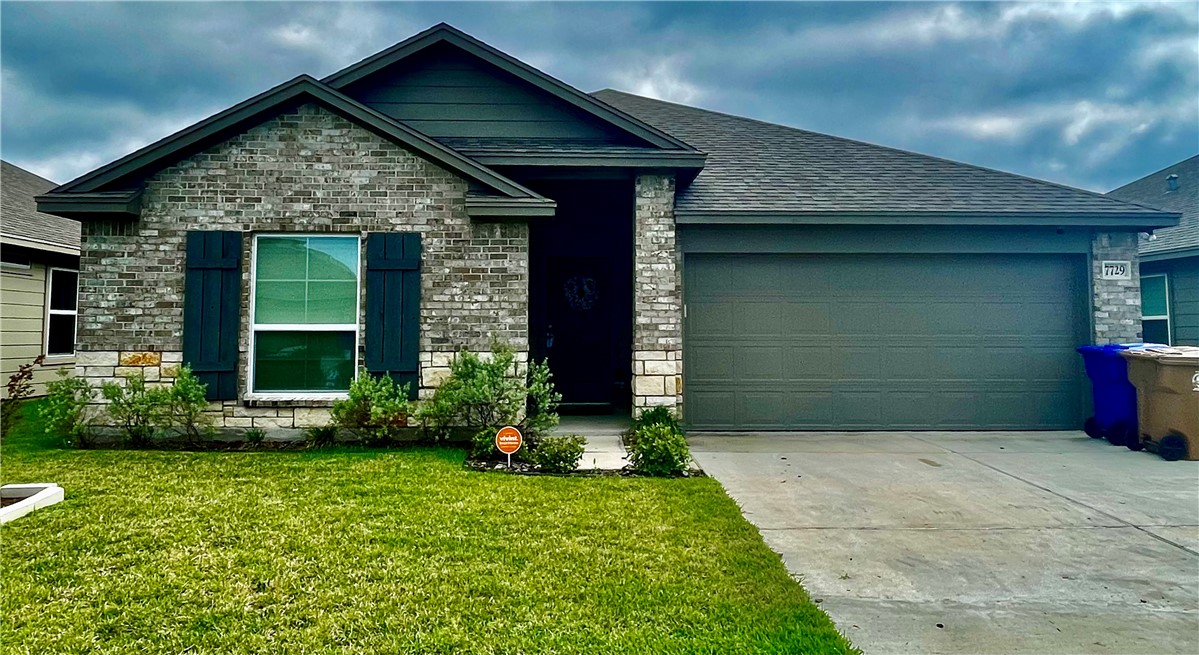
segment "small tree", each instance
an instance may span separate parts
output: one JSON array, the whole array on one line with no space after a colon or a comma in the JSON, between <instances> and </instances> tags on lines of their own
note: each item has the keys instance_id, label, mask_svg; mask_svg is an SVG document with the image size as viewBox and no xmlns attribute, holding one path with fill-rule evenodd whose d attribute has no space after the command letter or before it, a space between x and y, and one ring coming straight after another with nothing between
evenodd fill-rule
<instances>
[{"instance_id":1,"label":"small tree","mask_svg":"<svg viewBox=\"0 0 1199 655\"><path fill-rule=\"evenodd\" d=\"M6 434L19 421L21 408L27 399L33 392L33 377L35 368L42 365L45 359L45 355L39 355L31 362L22 364L10 378L6 386L7 398L0 402L0 434Z\"/></svg>"}]
</instances>

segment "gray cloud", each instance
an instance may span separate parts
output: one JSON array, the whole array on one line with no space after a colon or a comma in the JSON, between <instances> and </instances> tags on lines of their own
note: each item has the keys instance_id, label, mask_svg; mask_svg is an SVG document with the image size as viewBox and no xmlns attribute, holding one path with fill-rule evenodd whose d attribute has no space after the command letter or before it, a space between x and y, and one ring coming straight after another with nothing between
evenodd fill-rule
<instances>
[{"instance_id":1,"label":"gray cloud","mask_svg":"<svg viewBox=\"0 0 1199 655\"><path fill-rule=\"evenodd\" d=\"M0 135L5 158L62 182L300 73L326 75L443 19L583 90L612 87L823 132L895 146L1099 190L1107 189L1199 152L1199 6L1195 3L1032 3L496 4L140 3L0 4Z\"/></svg>"}]
</instances>

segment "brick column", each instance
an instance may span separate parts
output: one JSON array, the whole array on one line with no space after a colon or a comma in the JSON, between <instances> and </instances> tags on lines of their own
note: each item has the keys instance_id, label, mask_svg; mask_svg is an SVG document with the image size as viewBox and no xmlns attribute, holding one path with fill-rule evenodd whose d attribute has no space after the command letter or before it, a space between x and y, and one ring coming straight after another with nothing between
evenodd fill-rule
<instances>
[{"instance_id":1,"label":"brick column","mask_svg":"<svg viewBox=\"0 0 1199 655\"><path fill-rule=\"evenodd\" d=\"M1092 238L1092 301L1094 340L1098 344L1141 341L1142 336L1138 250L1138 232L1096 232ZM1102 280L1102 261L1130 261L1131 277L1124 280Z\"/></svg>"},{"instance_id":2,"label":"brick column","mask_svg":"<svg viewBox=\"0 0 1199 655\"><path fill-rule=\"evenodd\" d=\"M674 216L675 179L672 175L651 175L638 175L635 182L634 284L633 377L633 413L650 406L667 406L681 412L682 390L682 306L681 255L677 247Z\"/></svg>"}]
</instances>

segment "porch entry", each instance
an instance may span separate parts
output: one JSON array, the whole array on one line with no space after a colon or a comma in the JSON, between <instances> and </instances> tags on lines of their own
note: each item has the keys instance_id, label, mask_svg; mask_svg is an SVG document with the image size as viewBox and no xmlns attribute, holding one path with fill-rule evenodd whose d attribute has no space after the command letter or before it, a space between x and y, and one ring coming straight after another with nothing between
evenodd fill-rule
<instances>
[{"instance_id":1,"label":"porch entry","mask_svg":"<svg viewBox=\"0 0 1199 655\"><path fill-rule=\"evenodd\" d=\"M558 391L563 395L563 413L606 413L627 411L631 404L631 363L633 284L633 201L631 181L576 181L541 184L538 191L559 202L556 218L532 226L530 261L530 319L531 355L536 359L547 358Z\"/></svg>"}]
</instances>

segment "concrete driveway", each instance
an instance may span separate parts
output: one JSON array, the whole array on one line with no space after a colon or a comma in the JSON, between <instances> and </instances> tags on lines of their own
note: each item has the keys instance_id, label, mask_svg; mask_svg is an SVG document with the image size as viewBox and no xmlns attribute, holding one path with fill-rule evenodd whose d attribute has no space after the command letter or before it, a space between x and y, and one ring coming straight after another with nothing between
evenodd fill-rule
<instances>
[{"instance_id":1,"label":"concrete driveway","mask_svg":"<svg viewBox=\"0 0 1199 655\"><path fill-rule=\"evenodd\" d=\"M1166 462L1149 453L1134 453L1073 432L991 433L822 433L692 434L693 454L706 472L720 481L773 548L848 637L866 653L1199 653L1199 462Z\"/></svg>"}]
</instances>

